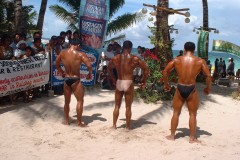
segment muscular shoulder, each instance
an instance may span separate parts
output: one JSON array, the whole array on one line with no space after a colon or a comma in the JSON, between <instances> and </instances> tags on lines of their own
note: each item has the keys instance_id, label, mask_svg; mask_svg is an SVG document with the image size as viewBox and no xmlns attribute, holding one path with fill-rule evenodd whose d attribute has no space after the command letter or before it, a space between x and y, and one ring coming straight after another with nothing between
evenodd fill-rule
<instances>
[{"instance_id":1,"label":"muscular shoulder","mask_svg":"<svg viewBox=\"0 0 240 160\"><path fill-rule=\"evenodd\" d=\"M136 62L141 60L138 56L132 55L133 57L132 56L133 61L137 61Z\"/></svg>"}]
</instances>

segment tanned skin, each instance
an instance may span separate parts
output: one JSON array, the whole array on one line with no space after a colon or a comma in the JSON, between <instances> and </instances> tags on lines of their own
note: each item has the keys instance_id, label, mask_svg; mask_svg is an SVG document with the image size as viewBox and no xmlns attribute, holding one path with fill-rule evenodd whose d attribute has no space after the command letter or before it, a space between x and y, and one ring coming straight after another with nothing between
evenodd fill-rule
<instances>
[{"instance_id":1,"label":"tanned skin","mask_svg":"<svg viewBox=\"0 0 240 160\"><path fill-rule=\"evenodd\" d=\"M86 78L87 79L91 79L92 77L92 66L90 61L85 53L79 51L80 45L71 45L69 49L61 51L56 60L56 66L57 70L61 73L63 77L79 77L80 79L80 67L83 62L87 67L89 73L88 74ZM77 100L77 104L76 108L77 114L77 125L82 127L86 126L82 123L82 119L84 96L84 90L80 80L78 80L78 81L72 84L71 87L64 83L64 92L65 100L64 109L65 119L63 123L68 126L70 122L69 115L70 106L69 106L71 99L71 93L73 92ZM60 61L64 66L65 70L64 72L60 66Z\"/></svg>"},{"instance_id":2,"label":"tanned skin","mask_svg":"<svg viewBox=\"0 0 240 160\"><path fill-rule=\"evenodd\" d=\"M112 73L113 68L116 68L118 75L118 79L121 80L133 80L133 72L134 68L139 67L143 69L144 71L144 75L142 83L140 85L141 88L145 88L148 74L148 69L144 61L142 61L139 57L132 55L131 54L132 48L123 48L123 53L117 55L111 59L108 65L108 72L114 84L116 84L116 80L113 75L113 71ZM122 91L119 91L116 86L115 95L115 108L113 112L113 128L116 129L116 125L118 118L119 114L119 110L121 105L123 94L125 97L126 113L126 129L130 130L130 124L132 112L131 111L131 106L133 101L134 95L134 85L133 82L126 92Z\"/></svg>"},{"instance_id":3,"label":"tanned skin","mask_svg":"<svg viewBox=\"0 0 240 160\"><path fill-rule=\"evenodd\" d=\"M194 51L190 51L185 49L184 52L186 53L182 56L177 57L170 62L168 64L164 70L163 73L164 87L165 91L170 91L171 87L168 82L168 77L171 71L174 69L176 70L178 77L178 84L187 85L185 86L191 85L196 83L196 78L198 74L202 71L205 74L206 78L206 89L205 87L204 92L207 96L209 94L211 86L211 76L207 65L204 59L199 58L194 56ZM190 138L189 142L192 143L196 142L200 142L196 137L196 118L197 112L199 105L199 99L197 91L194 88L194 90L189 96L186 100L182 98L182 97L179 92L178 89L176 89L173 100L173 115L171 121L171 135L167 136L166 138L170 140L174 140L175 139L175 135L176 129L178 125L179 118L183 104L184 104L185 100L188 108L190 118L189 119L190 134Z\"/></svg>"}]
</instances>

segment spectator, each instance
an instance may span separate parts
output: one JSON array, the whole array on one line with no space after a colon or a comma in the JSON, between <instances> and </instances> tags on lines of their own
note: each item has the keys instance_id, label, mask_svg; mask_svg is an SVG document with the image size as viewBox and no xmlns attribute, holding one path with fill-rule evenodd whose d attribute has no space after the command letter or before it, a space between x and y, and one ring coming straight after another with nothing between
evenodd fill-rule
<instances>
[{"instance_id":1,"label":"spectator","mask_svg":"<svg viewBox=\"0 0 240 160\"><path fill-rule=\"evenodd\" d=\"M21 59L25 53L25 48L26 50L27 45L26 41L22 40L20 40L16 46L17 46L17 48L14 52L14 56L18 59Z\"/></svg>"},{"instance_id":2,"label":"spectator","mask_svg":"<svg viewBox=\"0 0 240 160\"><path fill-rule=\"evenodd\" d=\"M1 38L2 46L0 46L0 60L10 60L15 58L14 55L13 50L10 46L11 42L10 36L6 34L4 36L3 34Z\"/></svg>"},{"instance_id":3,"label":"spectator","mask_svg":"<svg viewBox=\"0 0 240 160\"><path fill-rule=\"evenodd\" d=\"M227 70L228 77L229 76L234 76L234 68L235 64L233 58L230 58L229 60L229 64Z\"/></svg>"},{"instance_id":4,"label":"spectator","mask_svg":"<svg viewBox=\"0 0 240 160\"><path fill-rule=\"evenodd\" d=\"M180 50L179 53L180 54L176 57L178 57L183 55L183 50Z\"/></svg>"},{"instance_id":5,"label":"spectator","mask_svg":"<svg viewBox=\"0 0 240 160\"><path fill-rule=\"evenodd\" d=\"M223 71L223 68L224 64L222 60L222 58L220 58L220 60L217 65L218 65L218 72L220 75Z\"/></svg>"},{"instance_id":6,"label":"spectator","mask_svg":"<svg viewBox=\"0 0 240 160\"><path fill-rule=\"evenodd\" d=\"M102 64L103 66L107 66L109 61L112 60L110 59L114 57L113 50L113 45L111 44L109 44L107 48L107 50L103 51L102 58Z\"/></svg>"},{"instance_id":7,"label":"spectator","mask_svg":"<svg viewBox=\"0 0 240 160\"><path fill-rule=\"evenodd\" d=\"M114 89L113 85L108 74L107 70L107 66L103 66L103 69L101 73L100 74L100 80L101 88L104 89Z\"/></svg>"},{"instance_id":8,"label":"spectator","mask_svg":"<svg viewBox=\"0 0 240 160\"><path fill-rule=\"evenodd\" d=\"M19 48L17 46L17 44L20 40L20 34L16 33L14 36L13 42L10 44L10 46L13 50L14 52L15 50L15 49Z\"/></svg>"},{"instance_id":9,"label":"spectator","mask_svg":"<svg viewBox=\"0 0 240 160\"><path fill-rule=\"evenodd\" d=\"M45 52L45 48L43 48L42 44L41 46L42 42L41 44L41 38L35 38L34 41L30 47L32 48L34 55L37 54L44 54Z\"/></svg>"},{"instance_id":10,"label":"spectator","mask_svg":"<svg viewBox=\"0 0 240 160\"><path fill-rule=\"evenodd\" d=\"M210 72L211 75L211 70L212 66L210 60L208 60L207 63L208 68Z\"/></svg>"}]
</instances>

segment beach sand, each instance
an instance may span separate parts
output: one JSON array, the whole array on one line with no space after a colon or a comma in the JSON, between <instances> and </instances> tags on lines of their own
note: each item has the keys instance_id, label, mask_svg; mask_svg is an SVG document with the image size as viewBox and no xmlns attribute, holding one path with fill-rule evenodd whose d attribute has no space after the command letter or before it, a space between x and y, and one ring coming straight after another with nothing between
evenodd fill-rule
<instances>
[{"instance_id":1,"label":"beach sand","mask_svg":"<svg viewBox=\"0 0 240 160\"><path fill-rule=\"evenodd\" d=\"M189 144L188 110L184 105L180 118L175 141L169 141L164 137L170 134L170 123L172 112L171 101L161 101L156 104L145 104L141 100L135 99L132 106L132 131L125 131L125 104L123 101L116 130L110 129L112 125L112 115L114 104L114 91L103 91L96 89L85 92L85 96L83 117L83 121L88 124L88 127L82 128L76 126L76 100L72 94L71 109L70 114L73 119L73 123L68 126L62 125L64 96L43 97L27 104L19 100L18 105L14 106L10 105L0 105L0 160L74 160L78 159L89 160L161 160L185 159L190 160L235 160L240 159L240 102L231 98L232 89L224 87L212 86L212 92L209 96L203 95L204 84L198 84L197 86L200 97L200 105L197 118L197 137L203 142L200 144Z\"/></svg>"}]
</instances>

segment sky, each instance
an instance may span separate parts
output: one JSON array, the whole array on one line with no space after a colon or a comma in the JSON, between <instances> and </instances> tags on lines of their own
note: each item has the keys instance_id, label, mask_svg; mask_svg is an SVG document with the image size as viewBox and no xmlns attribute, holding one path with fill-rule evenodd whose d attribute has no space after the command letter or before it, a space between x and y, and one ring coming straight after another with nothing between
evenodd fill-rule
<instances>
[{"instance_id":1,"label":"sky","mask_svg":"<svg viewBox=\"0 0 240 160\"><path fill-rule=\"evenodd\" d=\"M240 0L208 0L209 22L209 27L218 29L220 34L214 34L212 31L209 36L209 50L211 50L212 44L212 40L223 40L228 41L240 46L240 22L237 17L240 13ZM203 15L202 0L169 0L169 8L178 9L185 8L189 8L190 15L190 23L185 23L185 17L177 14L169 15L169 25L174 25L174 28L178 29L178 34L174 33L170 37L175 39L173 49L178 50L183 49L184 43L188 41L193 41L196 45L198 36L193 30L194 27L199 27L203 25ZM143 20L132 25L133 26L112 36L116 36L124 33L126 35L126 39L132 41L135 48L139 45L148 48L154 47L150 43L148 36L151 36L152 34L147 26L153 26L153 22L149 22L148 19L150 16L149 11ZM67 25L50 11L48 7L51 5L59 3L57 0L49 0L47 9L45 15L43 31L43 37L49 38L53 35L58 35L62 31L67 31ZM115 17L123 14L127 12L129 13L140 12L144 8L143 3L145 3L153 5L157 5L157 0L125 0L125 5L116 13ZM23 5L34 5L36 11L39 12L40 5L41 1L35 0L23 0ZM149 8L147 9L150 11L153 9Z\"/></svg>"}]
</instances>

